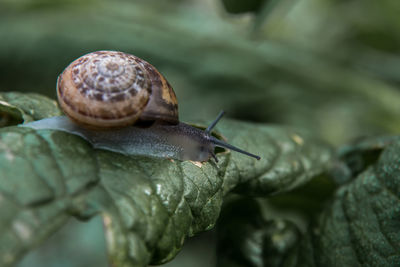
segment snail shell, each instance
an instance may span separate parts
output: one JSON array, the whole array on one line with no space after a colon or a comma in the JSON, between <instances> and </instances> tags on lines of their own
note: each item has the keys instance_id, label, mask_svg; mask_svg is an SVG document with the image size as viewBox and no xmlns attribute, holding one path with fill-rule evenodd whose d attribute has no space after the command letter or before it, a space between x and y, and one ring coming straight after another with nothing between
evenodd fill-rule
<instances>
[{"instance_id":1,"label":"snail shell","mask_svg":"<svg viewBox=\"0 0 400 267\"><path fill-rule=\"evenodd\" d=\"M97 129L118 128L134 124L137 120L148 121L161 121L171 124L179 123L177 101L174 91L165 78L149 63L133 55L115 51L97 51L85 55L72 62L62 73L58 78L57 85L57 94L59 103L63 111L76 123L87 128Z\"/></svg>"}]
</instances>

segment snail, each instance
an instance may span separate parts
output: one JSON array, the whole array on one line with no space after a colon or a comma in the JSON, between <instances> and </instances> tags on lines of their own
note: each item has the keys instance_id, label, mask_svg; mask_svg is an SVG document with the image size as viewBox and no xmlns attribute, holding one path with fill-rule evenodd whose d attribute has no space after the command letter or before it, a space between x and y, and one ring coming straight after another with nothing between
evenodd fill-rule
<instances>
[{"instance_id":1,"label":"snail","mask_svg":"<svg viewBox=\"0 0 400 267\"><path fill-rule=\"evenodd\" d=\"M259 160L260 157L240 149L220 140L212 135L211 131L224 114L222 111L206 130L202 130L179 121L177 100L174 91L166 79L149 63L133 55L116 51L97 51L82 56L71 63L59 76L57 82L57 96L60 107L68 117L64 116L53 117L29 123L22 125L36 129L55 129L78 135L87 140L95 147L125 154L144 155L182 160L207 161L212 157L219 162L214 152L215 146L226 148L239 152Z\"/></svg>"}]
</instances>

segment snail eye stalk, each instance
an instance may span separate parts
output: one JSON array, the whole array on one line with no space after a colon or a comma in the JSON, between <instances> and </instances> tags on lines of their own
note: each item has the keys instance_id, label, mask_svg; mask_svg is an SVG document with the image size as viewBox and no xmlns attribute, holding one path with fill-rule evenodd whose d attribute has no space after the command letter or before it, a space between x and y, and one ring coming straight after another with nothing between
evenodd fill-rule
<instances>
[{"instance_id":1,"label":"snail eye stalk","mask_svg":"<svg viewBox=\"0 0 400 267\"><path fill-rule=\"evenodd\" d=\"M214 121L209 125L205 131L207 133L211 133L212 130L216 125L225 113L223 110L222 110Z\"/></svg>"},{"instance_id":2,"label":"snail eye stalk","mask_svg":"<svg viewBox=\"0 0 400 267\"><path fill-rule=\"evenodd\" d=\"M205 131L209 136L208 137L211 143L212 143L216 146L217 146L229 149L246 155L257 159L258 160L262 159L261 158L261 157L248 152L229 144L214 137L211 134L212 129L213 129L225 113L224 111L221 111L215 120L209 125ZM216 157L213 152L212 155L216 160Z\"/></svg>"}]
</instances>

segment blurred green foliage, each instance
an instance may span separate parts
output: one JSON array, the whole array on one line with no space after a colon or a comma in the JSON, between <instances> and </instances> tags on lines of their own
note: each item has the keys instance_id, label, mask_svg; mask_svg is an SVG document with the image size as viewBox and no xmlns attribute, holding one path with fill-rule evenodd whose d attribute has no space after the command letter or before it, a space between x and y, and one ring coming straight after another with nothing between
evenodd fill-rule
<instances>
[{"instance_id":1,"label":"blurred green foliage","mask_svg":"<svg viewBox=\"0 0 400 267\"><path fill-rule=\"evenodd\" d=\"M114 49L132 53L154 64L167 78L175 89L178 96L181 117L185 120L196 118L212 118L223 108L233 117L246 120L289 124L311 129L336 145L362 135L398 132L399 105L400 59L399 55L400 25L398 18L400 7L398 1L389 0L377 2L372 0L336 1L303 0L299 1L285 0L265 2L259 12L233 15L225 11L224 4L217 0L198 1L186 0L164 2L139 0L133 1L120 0L111 2L102 0L78 1L69 0L49 1L42 0L8 1L2 0L0 11L0 90L36 92L55 97L55 81L58 74L74 59L87 52L102 49Z\"/></svg>"},{"instance_id":2,"label":"blurred green foliage","mask_svg":"<svg viewBox=\"0 0 400 267\"><path fill-rule=\"evenodd\" d=\"M250 121L286 124L308 129L335 145L340 145L359 137L381 134L397 134L400 129L400 1L394 0L297 0L262 1L206 0L171 0L167 1L145 0L120 0L116 1L96 0L0 0L0 91L36 92L55 98L55 82L58 74L73 60L81 55L95 50L108 49L119 50L134 54L152 63L167 77L177 93L181 117L184 121L214 117L220 109L225 109L231 117Z\"/></svg>"}]
</instances>

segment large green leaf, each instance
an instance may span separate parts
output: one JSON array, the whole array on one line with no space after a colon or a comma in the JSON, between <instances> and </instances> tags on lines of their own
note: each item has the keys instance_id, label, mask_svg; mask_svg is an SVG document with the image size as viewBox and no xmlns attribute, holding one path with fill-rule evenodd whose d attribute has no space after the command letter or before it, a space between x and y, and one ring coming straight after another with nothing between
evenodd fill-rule
<instances>
[{"instance_id":1,"label":"large green leaf","mask_svg":"<svg viewBox=\"0 0 400 267\"><path fill-rule=\"evenodd\" d=\"M341 165L336 165L335 176L343 175L347 177L335 179L344 184L332 195L332 188L323 176L317 177L307 184L291 192L267 199L256 200L237 196L226 202L219 221L218 236L219 266L389 266L398 266L400 262L400 181L400 137L384 136L377 138L368 138L341 148L339 153L343 161ZM306 197L312 201L304 201Z\"/></svg>"},{"instance_id":2,"label":"large green leaf","mask_svg":"<svg viewBox=\"0 0 400 267\"><path fill-rule=\"evenodd\" d=\"M385 138L369 139L352 146L353 150L347 147L345 155L353 154L352 159L356 153L361 157L379 159L362 165L364 169L352 180L338 189L331 204L324 210L317 220L311 227L290 257L286 259L287 266L391 266L397 266L400 262L400 238L399 234L400 228L400 172L399 168L400 152L400 138ZM375 157L371 157L371 153L375 153ZM353 161L347 162L352 165Z\"/></svg>"},{"instance_id":3,"label":"large green leaf","mask_svg":"<svg viewBox=\"0 0 400 267\"><path fill-rule=\"evenodd\" d=\"M0 258L3 265L10 265L26 252L42 241L66 222L71 215L85 220L99 214L103 217L111 262L117 266L141 266L151 263L162 263L173 258L181 248L186 237L211 228L215 225L225 195L233 190L250 195L268 195L290 190L306 182L326 169L332 155L331 148L304 132L284 127L259 125L229 120L225 120L216 128L232 143L263 157L258 161L240 154L227 152L218 153L219 163L212 161L199 165L189 161L185 162L139 156L128 156L94 148L82 138L63 132L51 130L34 130L29 128L14 126L5 127L0 130L0 192L2 199L0 208L2 231L0 238ZM1 105L23 110L25 96L21 95L21 100ZM48 110L40 114L51 116L53 112Z\"/></svg>"}]
</instances>

